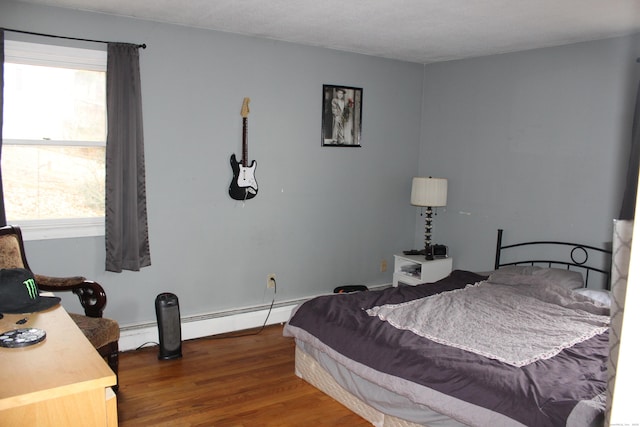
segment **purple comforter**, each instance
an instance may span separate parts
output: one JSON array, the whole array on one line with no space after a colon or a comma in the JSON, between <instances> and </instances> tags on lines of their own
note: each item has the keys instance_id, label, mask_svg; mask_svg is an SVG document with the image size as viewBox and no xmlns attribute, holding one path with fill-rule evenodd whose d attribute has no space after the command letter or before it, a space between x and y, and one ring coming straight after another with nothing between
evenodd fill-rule
<instances>
[{"instance_id":1,"label":"purple comforter","mask_svg":"<svg viewBox=\"0 0 640 427\"><path fill-rule=\"evenodd\" d=\"M377 306L404 302L446 291L460 288L487 278L470 272L454 271L450 276L435 283L409 287L390 288L383 290L317 297L301 305L287 324L305 331L344 356L380 372L406 379L462 400L504 415L528 426L565 426L568 417L578 402L591 400L606 390L606 365L608 354L608 333L603 333L567 349L550 359L538 361L523 367L516 367L459 349L440 344L418 336L411 332L399 330L375 317L368 316L365 310Z\"/></svg>"}]
</instances>

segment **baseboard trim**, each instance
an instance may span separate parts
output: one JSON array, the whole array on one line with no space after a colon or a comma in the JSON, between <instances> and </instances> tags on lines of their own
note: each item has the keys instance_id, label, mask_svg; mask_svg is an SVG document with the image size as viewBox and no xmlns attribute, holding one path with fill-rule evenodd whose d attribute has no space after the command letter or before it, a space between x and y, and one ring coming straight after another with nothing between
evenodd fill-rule
<instances>
[{"instance_id":1,"label":"baseboard trim","mask_svg":"<svg viewBox=\"0 0 640 427\"><path fill-rule=\"evenodd\" d=\"M269 314L269 307L234 310L186 317L181 318L181 330L182 340L186 340L259 327L265 324L270 325L287 322L292 311L298 304L286 304L278 307L274 306ZM143 324L122 326L119 343L120 351L133 350L145 345L153 343L157 345L159 340L157 322Z\"/></svg>"},{"instance_id":2,"label":"baseboard trim","mask_svg":"<svg viewBox=\"0 0 640 427\"><path fill-rule=\"evenodd\" d=\"M214 335L261 327L266 321L266 325L272 325L288 321L294 308L313 297L275 303L269 312L270 304L235 309L190 316L181 318L181 331L182 341ZM158 330L156 321L130 325L121 325L120 332L119 347L120 351L134 350L146 345L159 344ZM371 290L384 288L391 286L389 284L370 287Z\"/></svg>"}]
</instances>

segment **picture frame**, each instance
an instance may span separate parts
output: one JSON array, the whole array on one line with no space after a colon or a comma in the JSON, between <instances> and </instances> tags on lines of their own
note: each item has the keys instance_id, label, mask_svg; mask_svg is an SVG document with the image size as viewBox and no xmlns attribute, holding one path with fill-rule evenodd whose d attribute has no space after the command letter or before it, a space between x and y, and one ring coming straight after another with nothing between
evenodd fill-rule
<instances>
[{"instance_id":1,"label":"picture frame","mask_svg":"<svg viewBox=\"0 0 640 427\"><path fill-rule=\"evenodd\" d=\"M323 85L321 142L323 147L361 147L362 115L362 103L363 89L355 87L332 85Z\"/></svg>"}]
</instances>

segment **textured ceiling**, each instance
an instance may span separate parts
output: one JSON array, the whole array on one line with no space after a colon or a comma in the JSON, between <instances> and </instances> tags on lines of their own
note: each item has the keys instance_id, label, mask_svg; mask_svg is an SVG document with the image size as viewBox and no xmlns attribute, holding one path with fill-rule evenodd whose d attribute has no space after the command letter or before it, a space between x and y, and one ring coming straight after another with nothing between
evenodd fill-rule
<instances>
[{"instance_id":1,"label":"textured ceiling","mask_svg":"<svg viewBox=\"0 0 640 427\"><path fill-rule=\"evenodd\" d=\"M640 0L385 0L25 0L26 2L91 11L280 40L420 63L426 63L553 46L606 38L640 32Z\"/></svg>"}]
</instances>

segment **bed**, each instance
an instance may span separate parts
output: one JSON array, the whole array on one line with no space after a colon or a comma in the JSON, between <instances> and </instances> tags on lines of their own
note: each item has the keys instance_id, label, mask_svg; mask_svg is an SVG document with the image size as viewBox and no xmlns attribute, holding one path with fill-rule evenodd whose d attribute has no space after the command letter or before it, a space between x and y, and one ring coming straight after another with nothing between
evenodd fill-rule
<instances>
[{"instance_id":1,"label":"bed","mask_svg":"<svg viewBox=\"0 0 640 427\"><path fill-rule=\"evenodd\" d=\"M548 241L529 242L504 245L500 229L496 247L495 270L484 273L456 270L439 282L369 291L316 297L300 305L285 326L284 335L296 338L295 363L296 374L377 426L558 426L581 427L603 425L607 374L609 310L606 300L609 277L610 251L585 245ZM524 258L511 254L525 250L542 255ZM569 251L569 258L561 259L558 247ZM554 253L553 259L544 255Z\"/></svg>"}]
</instances>

